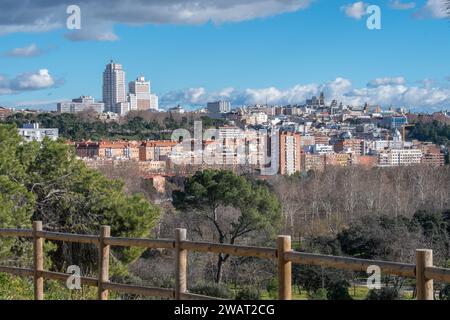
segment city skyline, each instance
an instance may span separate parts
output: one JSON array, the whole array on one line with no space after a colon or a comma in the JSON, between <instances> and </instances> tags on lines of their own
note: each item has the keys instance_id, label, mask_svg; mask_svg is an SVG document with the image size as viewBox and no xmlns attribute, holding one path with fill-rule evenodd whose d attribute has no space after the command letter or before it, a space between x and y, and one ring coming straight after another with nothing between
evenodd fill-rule
<instances>
[{"instance_id":1,"label":"city skyline","mask_svg":"<svg viewBox=\"0 0 450 320\"><path fill-rule=\"evenodd\" d=\"M0 36L0 105L16 106L56 107L56 102L73 99L82 95L94 96L98 102L102 100L102 73L106 63L112 59L123 66L128 76L126 83L143 74L151 81L153 90L160 98L160 106L167 108L180 104L187 107L205 107L208 101L227 100L235 107L246 104L288 104L303 103L312 96L324 91L328 100L336 99L345 103L362 105L366 102L373 104L404 106L417 110L430 112L447 108L450 102L450 70L445 69L450 46L444 39L448 37L450 28L439 0L417 1L337 1L331 4L324 1L288 1L281 3L269 0L258 3L247 1L247 6L231 0L225 4L215 1L196 7L189 1L184 2L176 13L163 14L163 9L172 8L156 0L127 10L114 3L110 7L125 16L121 18L107 10L103 13L88 0L80 3L82 21L81 30L69 31L63 27L67 16L64 5L53 5L51 0L42 8L10 5L22 18L19 22L2 16ZM370 4L380 5L382 15L382 30L367 30L365 8ZM137 11L147 12L158 9L150 15L132 15ZM101 21L102 27L93 27L95 18ZM190 18L182 12L191 12ZM139 26L131 25L134 20Z\"/></svg>"}]
</instances>

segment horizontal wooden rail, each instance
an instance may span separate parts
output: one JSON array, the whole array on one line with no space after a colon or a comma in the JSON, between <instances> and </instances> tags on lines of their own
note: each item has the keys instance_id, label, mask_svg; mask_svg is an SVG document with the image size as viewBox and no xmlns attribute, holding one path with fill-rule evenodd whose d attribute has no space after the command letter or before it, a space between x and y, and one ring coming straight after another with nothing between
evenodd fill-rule
<instances>
[{"instance_id":1,"label":"horizontal wooden rail","mask_svg":"<svg viewBox=\"0 0 450 320\"><path fill-rule=\"evenodd\" d=\"M141 247L145 248L164 249L172 249L175 247L175 243L173 240L165 239L154 240L150 239L128 238L112 237L105 239L105 244L113 246L130 247Z\"/></svg>"},{"instance_id":2,"label":"horizontal wooden rail","mask_svg":"<svg viewBox=\"0 0 450 320\"><path fill-rule=\"evenodd\" d=\"M46 271L42 271L38 272L38 274L46 279L55 280L59 281L66 282L69 277L73 275L66 273L65 273ZM98 279L90 277L80 277L80 280L81 284L90 286L95 287L99 286L98 285Z\"/></svg>"},{"instance_id":3,"label":"horizontal wooden rail","mask_svg":"<svg viewBox=\"0 0 450 320\"><path fill-rule=\"evenodd\" d=\"M5 237L22 237L31 238L33 237L31 229L0 229L0 236Z\"/></svg>"},{"instance_id":4,"label":"horizontal wooden rail","mask_svg":"<svg viewBox=\"0 0 450 320\"><path fill-rule=\"evenodd\" d=\"M93 244L98 245L99 241L99 237L94 235L74 234L55 232L44 231L40 231L35 234L39 237L44 238L47 240L70 242L89 244Z\"/></svg>"},{"instance_id":5,"label":"horizontal wooden rail","mask_svg":"<svg viewBox=\"0 0 450 320\"><path fill-rule=\"evenodd\" d=\"M450 269L443 268L437 267L426 267L425 270L425 275L428 279L432 279L437 281L446 282L450 282Z\"/></svg>"},{"instance_id":6,"label":"horizontal wooden rail","mask_svg":"<svg viewBox=\"0 0 450 320\"><path fill-rule=\"evenodd\" d=\"M325 255L306 253L293 251L285 253L285 259L293 262L297 264L319 266L354 271L366 272L369 266L374 265L380 267L382 273L406 277L415 277L415 265L405 263L391 262L376 260L370 260L346 257L342 257Z\"/></svg>"},{"instance_id":7,"label":"horizontal wooden rail","mask_svg":"<svg viewBox=\"0 0 450 320\"><path fill-rule=\"evenodd\" d=\"M276 249L270 248L245 246L235 245L221 244L202 242L186 241L181 242L181 248L186 250L203 252L216 253L223 253L238 256L252 257L256 257L268 259L276 259Z\"/></svg>"},{"instance_id":8,"label":"horizontal wooden rail","mask_svg":"<svg viewBox=\"0 0 450 320\"><path fill-rule=\"evenodd\" d=\"M367 272L369 266L378 266L382 274L386 274L412 278L416 279L418 290L417 299L433 299L433 281L450 282L450 269L442 268L433 266L431 250L416 249L416 264L363 259L358 258L334 256L300 252L291 250L291 241L289 236L279 236L276 248L224 244L193 241L186 241L186 229L176 229L175 239L153 239L110 237L108 226L103 226L101 235L74 234L46 231L42 230L42 222L33 222L33 229L0 229L0 237L19 237L32 238L34 245L34 268L21 268L10 266L0 266L0 271L22 277L33 277L35 289L35 299L43 299L43 279L48 279L66 282L72 274L43 270L42 256L43 240L57 241L93 244L100 248L99 255L100 268L98 277L80 277L81 284L98 287L98 296L102 299L108 299L108 290L129 294L158 297L164 299L205 300L222 300L217 298L190 293L187 288L187 251L193 251L211 253L221 253L235 256L252 257L274 260L278 263L279 285L279 298L291 300L291 263L362 272ZM174 250L176 266L175 274L176 284L175 289L143 287L138 285L114 283L109 281L109 246L134 247Z\"/></svg>"},{"instance_id":9,"label":"horizontal wooden rail","mask_svg":"<svg viewBox=\"0 0 450 320\"><path fill-rule=\"evenodd\" d=\"M23 277L28 277L33 276L35 270L27 268L22 268L6 266L0 266L0 272L2 272L18 276Z\"/></svg>"}]
</instances>

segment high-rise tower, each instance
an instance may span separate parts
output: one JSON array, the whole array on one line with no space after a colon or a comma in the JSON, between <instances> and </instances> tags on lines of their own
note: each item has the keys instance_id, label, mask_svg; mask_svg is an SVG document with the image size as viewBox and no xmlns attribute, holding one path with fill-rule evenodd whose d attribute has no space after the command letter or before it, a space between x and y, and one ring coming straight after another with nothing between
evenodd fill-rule
<instances>
[{"instance_id":1,"label":"high-rise tower","mask_svg":"<svg viewBox=\"0 0 450 320\"><path fill-rule=\"evenodd\" d=\"M112 61L107 65L103 74L103 101L105 105L105 112L114 112L119 114L123 114L126 110L122 110L127 103L125 81L125 73L122 68L122 64L117 64Z\"/></svg>"}]
</instances>

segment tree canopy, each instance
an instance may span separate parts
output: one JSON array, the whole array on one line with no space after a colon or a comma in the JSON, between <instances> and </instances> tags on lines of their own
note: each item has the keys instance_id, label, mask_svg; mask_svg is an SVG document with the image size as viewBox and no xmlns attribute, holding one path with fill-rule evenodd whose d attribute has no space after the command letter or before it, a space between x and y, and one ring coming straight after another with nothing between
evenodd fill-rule
<instances>
[{"instance_id":1,"label":"tree canopy","mask_svg":"<svg viewBox=\"0 0 450 320\"><path fill-rule=\"evenodd\" d=\"M128 195L124 193L122 181L108 179L96 170L88 169L82 161L76 159L74 148L66 144L45 139L42 143L34 142L28 143L21 140L14 125L0 125L0 228L29 228L32 220L42 220L45 229L60 232L91 234L97 234L101 225L110 225L112 235L117 236L140 237L149 235L159 216L159 209L150 203L140 194ZM96 249L89 245L58 243L50 254L54 269L61 269L70 264L76 264L86 271L92 271L96 261ZM133 249L115 250L116 261L128 262L136 258L140 251ZM17 246L11 242L8 247L2 245L3 255Z\"/></svg>"},{"instance_id":2,"label":"tree canopy","mask_svg":"<svg viewBox=\"0 0 450 320\"><path fill-rule=\"evenodd\" d=\"M253 232L263 231L273 235L277 232L281 221L281 206L277 197L264 182L253 180L244 176L237 175L230 171L222 170L207 170L198 172L191 177L186 179L184 186L184 191L174 191L173 196L173 205L182 212L193 211L210 222L219 242L224 243L234 244L236 240ZM227 260L229 256L220 254L218 262L216 282L220 282L222 263Z\"/></svg>"}]
</instances>

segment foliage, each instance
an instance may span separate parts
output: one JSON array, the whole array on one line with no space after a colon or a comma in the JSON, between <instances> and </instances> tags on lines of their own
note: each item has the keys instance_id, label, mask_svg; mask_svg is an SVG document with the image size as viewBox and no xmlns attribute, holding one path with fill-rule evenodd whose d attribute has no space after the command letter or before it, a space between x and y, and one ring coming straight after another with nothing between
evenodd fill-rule
<instances>
[{"instance_id":1,"label":"foliage","mask_svg":"<svg viewBox=\"0 0 450 320\"><path fill-rule=\"evenodd\" d=\"M188 113L181 115L174 115L170 113L142 111L138 112L130 112L126 119L120 122L100 120L95 112L86 111L78 114L61 113L63 114L45 113L31 114L15 113L7 118L6 122L10 124L14 124L20 127L24 124L32 122L40 123L42 127L49 128L58 128L60 136L73 141L90 140L96 141L104 139L113 140L119 140L121 139L130 140L170 139L170 134L172 130L181 128L192 130L195 121L201 121L204 128L223 125L227 122L219 119L214 119L192 113Z\"/></svg>"},{"instance_id":2,"label":"foliage","mask_svg":"<svg viewBox=\"0 0 450 320\"><path fill-rule=\"evenodd\" d=\"M347 280L343 280L339 281L335 281L331 283L328 287L327 292L327 299L330 300L352 300L352 299L348 291L350 284Z\"/></svg>"},{"instance_id":3,"label":"foliage","mask_svg":"<svg viewBox=\"0 0 450 320\"><path fill-rule=\"evenodd\" d=\"M176 208L184 213L193 211L198 215L211 223L220 243L234 244L237 239L259 231L263 231L273 236L279 229L281 217L281 206L278 199L265 183L237 175L230 171L222 170L207 170L200 171L185 180L184 191L173 191L173 203ZM230 256L220 254L218 260L216 282L221 282L222 265ZM225 216L231 212L230 220L224 220Z\"/></svg>"},{"instance_id":4,"label":"foliage","mask_svg":"<svg viewBox=\"0 0 450 320\"><path fill-rule=\"evenodd\" d=\"M308 300L327 300L327 297L328 293L326 289L322 289L322 288L315 291L309 292L308 293Z\"/></svg>"},{"instance_id":5,"label":"foliage","mask_svg":"<svg viewBox=\"0 0 450 320\"><path fill-rule=\"evenodd\" d=\"M392 217L386 215L382 216L366 216L352 222L349 227L340 232L337 237L341 245L343 253L353 256L368 259L381 259L395 261L405 261L401 255L406 251L412 252L416 249L420 239L412 222L408 219L404 217ZM404 241L407 237L409 242Z\"/></svg>"},{"instance_id":6,"label":"foliage","mask_svg":"<svg viewBox=\"0 0 450 320\"><path fill-rule=\"evenodd\" d=\"M444 145L448 146L450 138L450 125L436 120L429 122L420 122L416 123L414 128L409 133L408 137L412 139L416 139L420 141L432 141L432 142L440 145Z\"/></svg>"},{"instance_id":7,"label":"foliage","mask_svg":"<svg viewBox=\"0 0 450 320\"><path fill-rule=\"evenodd\" d=\"M442 300L450 300L450 284L447 284L440 290L439 295L439 299Z\"/></svg>"},{"instance_id":8,"label":"foliage","mask_svg":"<svg viewBox=\"0 0 450 320\"><path fill-rule=\"evenodd\" d=\"M399 291L395 288L391 287L384 287L380 289L373 289L369 291L366 299L369 300L397 300L401 299Z\"/></svg>"},{"instance_id":9,"label":"foliage","mask_svg":"<svg viewBox=\"0 0 450 320\"><path fill-rule=\"evenodd\" d=\"M88 234L98 234L101 225L110 225L112 234L116 236L131 237L146 237L159 216L158 208L147 202L142 195L136 194L129 196L124 193L122 182L105 178L99 171L89 169L80 161L76 159L74 149L66 144L45 139L41 145L21 141L14 126L8 125L0 125L0 197L0 228L22 228L29 227L32 220L42 220L46 229L51 231ZM96 248L90 245L61 243L56 242L56 248L50 254L54 269L61 271L70 264L78 264L86 274L95 270ZM115 263L126 263L135 259L141 251L136 249L115 249L113 254ZM6 246L2 245L2 251L9 251L18 256L22 246L17 245L17 241Z\"/></svg>"},{"instance_id":10,"label":"foliage","mask_svg":"<svg viewBox=\"0 0 450 320\"><path fill-rule=\"evenodd\" d=\"M214 283L203 282L193 286L190 290L190 292L197 294L213 297L221 298L226 299L233 299L234 295L232 291L226 286L221 285Z\"/></svg>"},{"instance_id":11,"label":"foliage","mask_svg":"<svg viewBox=\"0 0 450 320\"><path fill-rule=\"evenodd\" d=\"M260 300L261 298L261 294L259 290L257 288L253 287L246 286L238 291L236 295L235 300Z\"/></svg>"},{"instance_id":12,"label":"foliage","mask_svg":"<svg viewBox=\"0 0 450 320\"><path fill-rule=\"evenodd\" d=\"M270 279L267 284L266 289L271 299L276 299L278 295L278 278L274 277Z\"/></svg>"},{"instance_id":13,"label":"foliage","mask_svg":"<svg viewBox=\"0 0 450 320\"><path fill-rule=\"evenodd\" d=\"M324 268L316 266L293 265L293 283L299 287L307 291L308 296L313 297L316 299L326 298L330 300L347 300L351 299L347 289L350 287L350 274L347 272L335 269ZM310 252L331 255L342 255L341 246L337 238L320 236L311 239L304 244L304 249Z\"/></svg>"}]
</instances>

